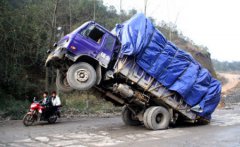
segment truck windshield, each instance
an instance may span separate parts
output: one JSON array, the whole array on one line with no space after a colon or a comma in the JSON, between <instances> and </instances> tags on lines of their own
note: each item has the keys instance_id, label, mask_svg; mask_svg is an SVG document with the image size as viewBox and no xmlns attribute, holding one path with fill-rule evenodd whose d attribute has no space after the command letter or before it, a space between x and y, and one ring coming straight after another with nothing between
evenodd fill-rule
<instances>
[{"instance_id":1,"label":"truck windshield","mask_svg":"<svg viewBox=\"0 0 240 147\"><path fill-rule=\"evenodd\" d=\"M103 36L104 35L104 31L95 25L93 25L95 24L91 25L87 28L81 32L81 35L85 36L89 38L90 38L96 42L100 44Z\"/></svg>"}]
</instances>

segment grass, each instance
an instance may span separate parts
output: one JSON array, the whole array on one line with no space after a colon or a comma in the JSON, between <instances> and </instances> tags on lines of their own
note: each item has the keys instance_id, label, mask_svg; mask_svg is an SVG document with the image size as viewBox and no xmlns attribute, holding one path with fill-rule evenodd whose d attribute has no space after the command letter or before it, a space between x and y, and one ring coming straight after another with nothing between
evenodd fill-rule
<instances>
[{"instance_id":1,"label":"grass","mask_svg":"<svg viewBox=\"0 0 240 147\"><path fill-rule=\"evenodd\" d=\"M108 102L103 99L99 97L100 95L98 92L90 90L91 91L78 92L78 91L68 94L62 94L60 95L62 102L63 105L62 110L66 115L83 114L94 114L113 113L117 112L121 109L116 107L112 104L113 103Z\"/></svg>"}]
</instances>

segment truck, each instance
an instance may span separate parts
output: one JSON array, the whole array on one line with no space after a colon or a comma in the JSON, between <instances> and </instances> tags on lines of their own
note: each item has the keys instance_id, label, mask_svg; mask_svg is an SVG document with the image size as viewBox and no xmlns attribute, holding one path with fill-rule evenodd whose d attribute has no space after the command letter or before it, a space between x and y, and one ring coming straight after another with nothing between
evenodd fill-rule
<instances>
[{"instance_id":1,"label":"truck","mask_svg":"<svg viewBox=\"0 0 240 147\"><path fill-rule=\"evenodd\" d=\"M74 90L88 90L91 88L95 88L103 94L103 98L110 101L117 106L122 106L122 119L125 124L134 126L143 125L147 128L154 130L167 129L170 124L174 124L179 121L189 121L195 123L209 123L211 119L211 115L219 103L221 90L221 85L219 81L212 77L210 73L204 68L187 53L177 47L163 36L160 31L156 29L149 19L142 14L137 14L130 19L122 24L118 24L112 31L109 31L99 24L93 21L88 21L73 31L62 38L54 45L55 49L50 51L45 66L57 69L56 85L59 90L65 92L70 92Z\"/></svg>"}]
</instances>

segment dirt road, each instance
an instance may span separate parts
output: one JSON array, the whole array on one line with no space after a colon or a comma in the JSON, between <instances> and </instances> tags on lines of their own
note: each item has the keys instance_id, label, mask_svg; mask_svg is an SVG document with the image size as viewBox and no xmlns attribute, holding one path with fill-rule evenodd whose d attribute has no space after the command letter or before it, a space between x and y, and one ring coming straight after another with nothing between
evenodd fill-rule
<instances>
[{"instance_id":1,"label":"dirt road","mask_svg":"<svg viewBox=\"0 0 240 147\"><path fill-rule=\"evenodd\" d=\"M236 106L236 109L224 110L218 110L214 113L212 122L210 125L202 126L194 126L191 124L186 124L170 128L167 130L151 131L142 126L136 127L125 126L121 120L121 116L115 116L108 118L84 118L73 120L61 120L57 124L50 125L43 123L30 127L24 127L21 121L8 121L0 123L0 146L41 146L45 147L52 146L67 146L71 147L97 146L136 146L140 147L151 146L182 146L196 147L201 146L229 146L236 147L240 146L240 111Z\"/></svg>"},{"instance_id":2,"label":"dirt road","mask_svg":"<svg viewBox=\"0 0 240 147\"><path fill-rule=\"evenodd\" d=\"M236 74L226 73L219 73L219 75L225 77L227 79L227 83L222 86L222 93L225 93L231 89L237 86L237 85L240 81L240 75Z\"/></svg>"}]
</instances>

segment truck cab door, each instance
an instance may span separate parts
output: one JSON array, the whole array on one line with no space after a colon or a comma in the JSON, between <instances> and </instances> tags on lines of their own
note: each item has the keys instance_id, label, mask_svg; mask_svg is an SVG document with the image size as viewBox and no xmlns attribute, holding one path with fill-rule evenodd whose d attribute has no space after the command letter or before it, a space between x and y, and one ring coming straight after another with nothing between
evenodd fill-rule
<instances>
[{"instance_id":1,"label":"truck cab door","mask_svg":"<svg viewBox=\"0 0 240 147\"><path fill-rule=\"evenodd\" d=\"M75 40L74 41L77 46L78 50L75 51L75 54L78 55L85 55L89 56L93 58L97 58L96 57L101 50L101 43L97 40L100 40L97 38L103 38L101 37L105 35L103 34L106 33L96 26L94 24L90 24L88 27L82 30L75 36Z\"/></svg>"},{"instance_id":2,"label":"truck cab door","mask_svg":"<svg viewBox=\"0 0 240 147\"><path fill-rule=\"evenodd\" d=\"M101 50L97 56L97 60L99 61L100 65L106 68L108 67L108 65L112 58L113 53L116 40L117 39L108 33L105 33L104 37L103 35L103 40L101 42Z\"/></svg>"}]
</instances>

